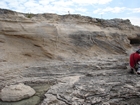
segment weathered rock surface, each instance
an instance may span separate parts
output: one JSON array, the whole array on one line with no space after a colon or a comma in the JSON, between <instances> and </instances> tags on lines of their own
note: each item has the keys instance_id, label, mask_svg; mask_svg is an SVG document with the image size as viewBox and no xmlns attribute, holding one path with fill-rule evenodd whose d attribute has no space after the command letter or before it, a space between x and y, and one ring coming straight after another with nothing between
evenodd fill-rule
<instances>
[{"instance_id":1,"label":"weathered rock surface","mask_svg":"<svg viewBox=\"0 0 140 105\"><path fill-rule=\"evenodd\" d=\"M35 90L29 86L25 85L21 83L20 84L7 86L2 89L0 93L0 99L3 101L18 101L23 99L28 98L34 95L35 94Z\"/></svg>"},{"instance_id":2,"label":"weathered rock surface","mask_svg":"<svg viewBox=\"0 0 140 105\"><path fill-rule=\"evenodd\" d=\"M41 83L47 83L50 87L46 93L44 99L41 99L41 103L35 102L42 105L111 105L139 105L140 89L139 91L140 85L140 77L135 75L128 74L129 64L129 54L134 51L139 46L140 42L140 27L132 25L129 20L115 19L108 20L93 18L85 16L77 15L70 15L44 14L28 14L20 13L8 10L0 9L0 89L4 88L6 84L7 85L19 83L32 83L37 85ZM0 104L5 105L17 105L12 103L4 103L0 102ZM13 100L17 100L14 97ZM20 102L17 104L20 105Z\"/></svg>"},{"instance_id":3,"label":"weathered rock surface","mask_svg":"<svg viewBox=\"0 0 140 105\"><path fill-rule=\"evenodd\" d=\"M85 58L92 58L93 56L97 56L109 54L126 54L130 53L131 49L131 43L135 42L139 44L140 36L140 31L138 27L132 25L129 20L116 19L108 20L99 19L88 17L77 15L67 15L45 14L27 14L19 13L7 10L1 10L0 14L0 44L1 50L0 55L1 53L0 61L3 62L21 63L28 62L41 59L42 60L46 59L69 60L81 60Z\"/></svg>"}]
</instances>

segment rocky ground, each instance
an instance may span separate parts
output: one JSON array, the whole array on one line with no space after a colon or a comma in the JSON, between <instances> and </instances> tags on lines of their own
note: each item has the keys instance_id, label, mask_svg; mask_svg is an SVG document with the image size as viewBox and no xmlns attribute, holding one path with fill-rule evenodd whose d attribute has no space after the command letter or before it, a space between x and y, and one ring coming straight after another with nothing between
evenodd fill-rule
<instances>
[{"instance_id":1,"label":"rocky ground","mask_svg":"<svg viewBox=\"0 0 140 105\"><path fill-rule=\"evenodd\" d=\"M40 97L41 98L37 98L33 97L36 99L31 98L31 100L24 100L25 102L21 101L17 102L4 102L0 101L1 105L24 105L26 102L26 105L33 105L37 104L42 105L138 105L140 104L139 100L140 94L140 85L139 81L140 77L136 75L133 75L128 73L129 69L126 67L129 65L126 61L129 59L125 55L121 56L117 55L108 57L101 58L95 57L94 60L82 61L69 61L65 62L59 61L36 63L29 66L27 66L27 64L25 69L16 70L19 72L13 72L12 75L8 75L7 77L2 74L1 73L1 77L3 76L2 80L0 83L1 89L7 82L7 84L11 84L24 83L30 86L36 90L38 84L39 85L38 90L41 91L45 91L40 95L36 94L35 96ZM8 70L4 73L7 74ZM33 100L36 103L32 103ZM37 101L34 100L39 100Z\"/></svg>"}]
</instances>

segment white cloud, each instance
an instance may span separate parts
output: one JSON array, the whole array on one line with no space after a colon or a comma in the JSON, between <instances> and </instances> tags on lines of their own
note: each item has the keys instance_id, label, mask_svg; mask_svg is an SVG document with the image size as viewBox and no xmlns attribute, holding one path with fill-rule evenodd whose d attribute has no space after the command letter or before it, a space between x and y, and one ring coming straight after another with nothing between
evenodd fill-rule
<instances>
[{"instance_id":1,"label":"white cloud","mask_svg":"<svg viewBox=\"0 0 140 105\"><path fill-rule=\"evenodd\" d=\"M19 7L19 2L17 0L13 0L13 2L8 2L8 6L12 8L16 8Z\"/></svg>"},{"instance_id":2,"label":"white cloud","mask_svg":"<svg viewBox=\"0 0 140 105\"><path fill-rule=\"evenodd\" d=\"M52 2L51 1L53 2L54 0L39 0L39 2L38 0L39 4L44 5L46 5Z\"/></svg>"},{"instance_id":3,"label":"white cloud","mask_svg":"<svg viewBox=\"0 0 140 105\"><path fill-rule=\"evenodd\" d=\"M130 10L133 12L134 13L140 13L140 8L135 8Z\"/></svg>"},{"instance_id":4,"label":"white cloud","mask_svg":"<svg viewBox=\"0 0 140 105\"><path fill-rule=\"evenodd\" d=\"M126 12L127 14L136 13L140 13L140 8L133 8L119 7L108 7L104 8L100 8L96 10L93 11L94 14L105 14L109 12L112 13L121 13Z\"/></svg>"},{"instance_id":5,"label":"white cloud","mask_svg":"<svg viewBox=\"0 0 140 105\"><path fill-rule=\"evenodd\" d=\"M37 6L41 6L34 0L29 0L28 2L24 3L24 6L28 8L34 8L34 10Z\"/></svg>"},{"instance_id":6,"label":"white cloud","mask_svg":"<svg viewBox=\"0 0 140 105\"><path fill-rule=\"evenodd\" d=\"M86 8L85 8L77 8L76 10L83 13L88 11L87 10Z\"/></svg>"},{"instance_id":7,"label":"white cloud","mask_svg":"<svg viewBox=\"0 0 140 105\"><path fill-rule=\"evenodd\" d=\"M125 7L115 7L113 8L106 8L106 10L104 11L115 13L119 13L124 11L125 9Z\"/></svg>"},{"instance_id":8,"label":"white cloud","mask_svg":"<svg viewBox=\"0 0 140 105\"><path fill-rule=\"evenodd\" d=\"M1 0L0 5L1 8L5 8L9 9L8 8L19 12L23 12L25 13L30 12L37 13L52 12L63 14L67 13L67 11L70 11L72 13L82 12L86 12L87 8L86 10L83 6L87 5L88 7L88 5L97 4L105 4L110 2L113 0Z\"/></svg>"},{"instance_id":9,"label":"white cloud","mask_svg":"<svg viewBox=\"0 0 140 105\"><path fill-rule=\"evenodd\" d=\"M3 8L8 9L9 8L6 2L0 2L0 8Z\"/></svg>"},{"instance_id":10,"label":"white cloud","mask_svg":"<svg viewBox=\"0 0 140 105\"><path fill-rule=\"evenodd\" d=\"M135 25L140 26L140 18L138 17L128 17L126 18L122 18L125 19L129 19L133 25Z\"/></svg>"},{"instance_id":11,"label":"white cloud","mask_svg":"<svg viewBox=\"0 0 140 105\"><path fill-rule=\"evenodd\" d=\"M75 3L82 4L105 4L111 2L113 0L71 0Z\"/></svg>"},{"instance_id":12,"label":"white cloud","mask_svg":"<svg viewBox=\"0 0 140 105\"><path fill-rule=\"evenodd\" d=\"M94 11L93 12L93 13L98 14L104 14L108 12L115 13L119 13L125 11L127 9L124 7L116 7L110 8L112 7L106 7L108 8L98 9Z\"/></svg>"},{"instance_id":13,"label":"white cloud","mask_svg":"<svg viewBox=\"0 0 140 105\"><path fill-rule=\"evenodd\" d=\"M74 5L73 4L73 2L72 1L68 1L60 0L58 1L53 2L51 3L55 6L59 6L66 7Z\"/></svg>"}]
</instances>

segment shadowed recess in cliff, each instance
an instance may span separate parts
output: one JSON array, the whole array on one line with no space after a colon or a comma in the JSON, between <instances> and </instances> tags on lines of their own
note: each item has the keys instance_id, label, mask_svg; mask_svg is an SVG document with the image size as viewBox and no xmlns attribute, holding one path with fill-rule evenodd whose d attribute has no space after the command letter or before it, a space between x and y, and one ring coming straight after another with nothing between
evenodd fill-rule
<instances>
[{"instance_id":1,"label":"shadowed recess in cliff","mask_svg":"<svg viewBox=\"0 0 140 105\"><path fill-rule=\"evenodd\" d=\"M138 34L137 37L133 38L129 38L131 46L132 45L140 45L140 34Z\"/></svg>"}]
</instances>

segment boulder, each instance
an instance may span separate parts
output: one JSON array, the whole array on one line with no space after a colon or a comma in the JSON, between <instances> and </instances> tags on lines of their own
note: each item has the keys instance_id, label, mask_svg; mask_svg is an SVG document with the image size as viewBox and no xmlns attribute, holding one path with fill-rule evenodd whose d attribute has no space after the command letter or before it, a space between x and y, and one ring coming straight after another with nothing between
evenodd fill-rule
<instances>
[{"instance_id":1,"label":"boulder","mask_svg":"<svg viewBox=\"0 0 140 105\"><path fill-rule=\"evenodd\" d=\"M1 91L0 96L1 100L4 101L18 101L23 99L28 98L34 95L35 94L35 90L29 86L22 84L24 83L20 83L16 85L12 85L4 87Z\"/></svg>"}]
</instances>

